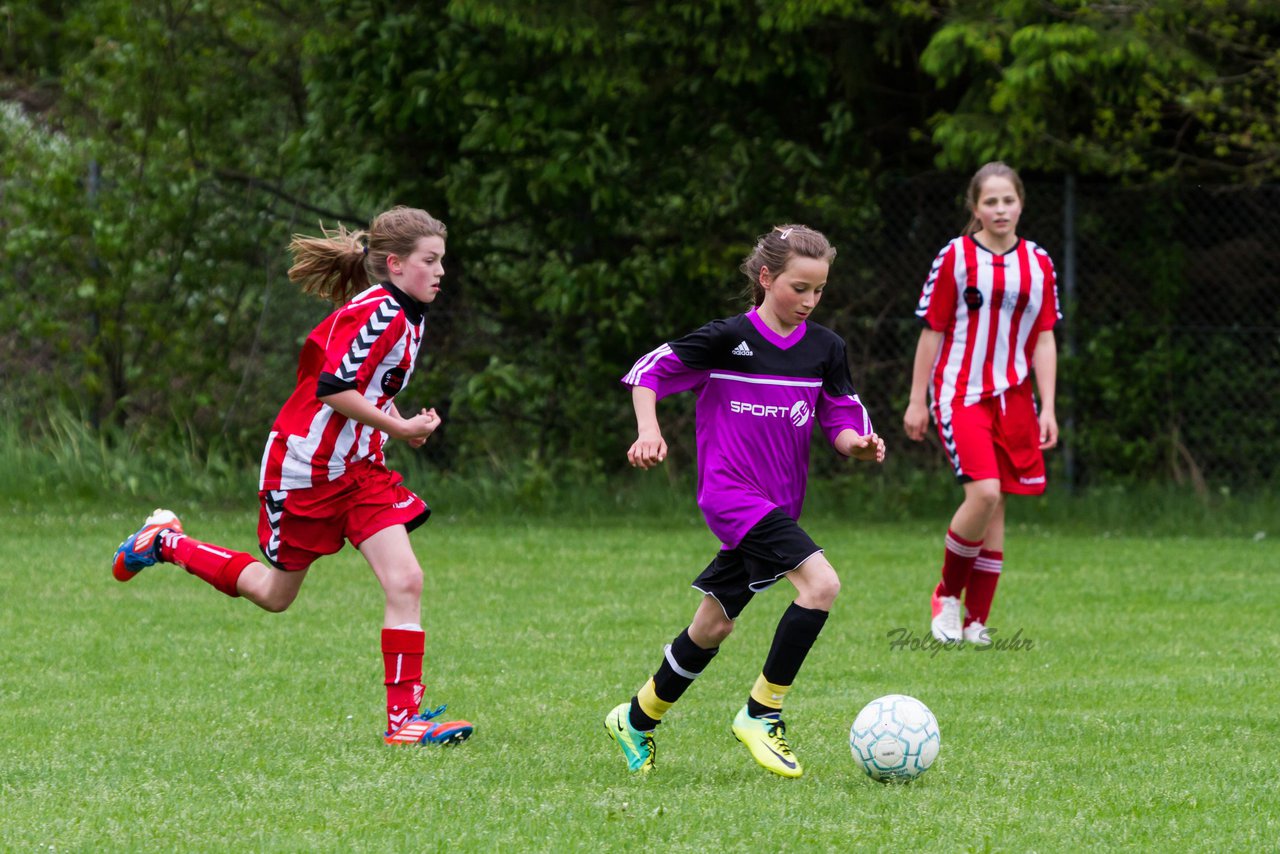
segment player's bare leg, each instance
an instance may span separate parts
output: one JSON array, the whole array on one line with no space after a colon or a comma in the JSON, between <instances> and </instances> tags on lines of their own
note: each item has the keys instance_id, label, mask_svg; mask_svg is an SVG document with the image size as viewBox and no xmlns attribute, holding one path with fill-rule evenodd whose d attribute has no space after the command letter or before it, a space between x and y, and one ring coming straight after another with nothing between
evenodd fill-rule
<instances>
[{"instance_id":1,"label":"player's bare leg","mask_svg":"<svg viewBox=\"0 0 1280 854\"><path fill-rule=\"evenodd\" d=\"M245 567L237 582L237 591L245 598L267 611L277 613L286 610L295 600L309 570L284 571L267 565L261 562L255 562Z\"/></svg>"},{"instance_id":2,"label":"player's bare leg","mask_svg":"<svg viewBox=\"0 0 1280 854\"><path fill-rule=\"evenodd\" d=\"M371 535L358 546L359 550L369 563L386 596L381 642L387 693L387 729L383 738L388 743L419 744L456 744L469 738L475 728L467 721L438 722L433 720L446 710L444 704L427 712L419 712L424 690L422 682L422 665L425 652L425 634L421 626L421 598L423 587L423 573L409 540L407 529L402 525L394 525Z\"/></svg>"}]
</instances>

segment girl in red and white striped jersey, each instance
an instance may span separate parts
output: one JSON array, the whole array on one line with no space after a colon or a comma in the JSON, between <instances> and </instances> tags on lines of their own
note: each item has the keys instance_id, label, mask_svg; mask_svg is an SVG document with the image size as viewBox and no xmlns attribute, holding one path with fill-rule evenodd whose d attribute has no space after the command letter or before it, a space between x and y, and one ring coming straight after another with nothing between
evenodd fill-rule
<instances>
[{"instance_id":1,"label":"girl in red and white striped jersey","mask_svg":"<svg viewBox=\"0 0 1280 854\"><path fill-rule=\"evenodd\" d=\"M1025 198L1023 184L1015 171L1001 162L991 162L979 169L970 181L966 200L972 216L963 234L948 243L935 258L915 312L924 325L917 347L904 429L910 439L923 440L931 411L946 453L965 494L946 535L942 577L932 597L932 636L943 642L991 643L991 632L986 625L1003 561L1006 494L1042 494L1046 481L1042 452L1058 444L1058 427L1055 414L1056 347L1053 329L1061 317L1052 261L1042 248L1016 234ZM1031 387L1032 373L1039 399L1038 411Z\"/></svg>"},{"instance_id":2,"label":"girl in red and white striped jersey","mask_svg":"<svg viewBox=\"0 0 1280 854\"><path fill-rule=\"evenodd\" d=\"M431 514L424 500L403 486L401 475L386 468L383 449L389 437L419 448L442 422L434 408L403 417L393 400L412 376L423 336L426 310L440 292L447 228L423 210L398 206L375 217L368 232L326 231L322 237L295 236L290 246L295 260L288 276L306 292L329 299L340 306L309 333L300 356L296 388L273 423L260 468L258 541L267 562L187 536L176 514L159 509L116 550L112 573L123 582L157 561L175 563L229 596L246 598L268 611L283 611L294 601L313 561L351 543L369 563L385 594L384 626L381 637L387 696L387 743L452 743L468 738L473 728L467 721L433 722L444 707L420 714L425 636L420 622L423 574L407 535Z\"/></svg>"}]
</instances>

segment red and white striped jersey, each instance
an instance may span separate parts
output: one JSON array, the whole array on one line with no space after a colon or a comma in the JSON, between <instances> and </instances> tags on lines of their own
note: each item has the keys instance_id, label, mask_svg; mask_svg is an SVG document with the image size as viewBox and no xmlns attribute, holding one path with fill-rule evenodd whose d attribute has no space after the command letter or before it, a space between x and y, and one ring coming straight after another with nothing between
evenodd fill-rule
<instances>
[{"instance_id":1,"label":"red and white striped jersey","mask_svg":"<svg viewBox=\"0 0 1280 854\"><path fill-rule=\"evenodd\" d=\"M1024 238L1005 254L994 254L966 235L951 240L936 256L914 313L930 328L944 335L933 370L931 389L934 406L947 412L956 400L966 406L996 396L1025 381L1030 374L1032 354L1041 331L1051 330L1061 318L1053 264L1045 250Z\"/></svg>"},{"instance_id":2,"label":"red and white striped jersey","mask_svg":"<svg viewBox=\"0 0 1280 854\"><path fill-rule=\"evenodd\" d=\"M353 463L364 460L383 465L386 433L348 418L322 402L316 394L355 389L378 408L389 412L394 397L410 379L423 335L423 306L391 285L381 284L366 289L321 322L308 336L300 356L296 387L274 422L262 459L259 490L305 488L335 480Z\"/></svg>"}]
</instances>

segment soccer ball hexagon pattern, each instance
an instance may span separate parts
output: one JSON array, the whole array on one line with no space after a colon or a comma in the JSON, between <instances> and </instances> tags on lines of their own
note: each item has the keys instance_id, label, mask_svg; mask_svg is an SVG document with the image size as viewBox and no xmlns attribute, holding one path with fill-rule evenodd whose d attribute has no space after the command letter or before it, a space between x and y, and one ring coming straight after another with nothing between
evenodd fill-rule
<instances>
[{"instance_id":1,"label":"soccer ball hexagon pattern","mask_svg":"<svg viewBox=\"0 0 1280 854\"><path fill-rule=\"evenodd\" d=\"M940 734L936 718L929 708L914 697L893 693L871 701L859 712L850 729L849 740L853 757L860 767L873 779L884 782L913 780L926 771L937 757L940 749Z\"/></svg>"}]
</instances>

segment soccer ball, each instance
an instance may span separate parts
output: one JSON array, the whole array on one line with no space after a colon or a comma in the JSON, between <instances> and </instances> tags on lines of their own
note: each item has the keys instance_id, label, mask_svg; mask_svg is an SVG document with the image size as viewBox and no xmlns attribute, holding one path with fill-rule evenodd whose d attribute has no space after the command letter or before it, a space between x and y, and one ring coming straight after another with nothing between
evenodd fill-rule
<instances>
[{"instance_id":1,"label":"soccer ball","mask_svg":"<svg viewBox=\"0 0 1280 854\"><path fill-rule=\"evenodd\" d=\"M940 749L940 735L936 718L929 708L914 697L893 693L871 701L857 715L850 730L849 740L854 759L872 779L883 782L912 780L924 773L937 757Z\"/></svg>"}]
</instances>

